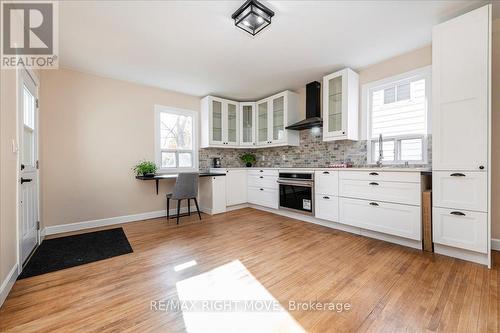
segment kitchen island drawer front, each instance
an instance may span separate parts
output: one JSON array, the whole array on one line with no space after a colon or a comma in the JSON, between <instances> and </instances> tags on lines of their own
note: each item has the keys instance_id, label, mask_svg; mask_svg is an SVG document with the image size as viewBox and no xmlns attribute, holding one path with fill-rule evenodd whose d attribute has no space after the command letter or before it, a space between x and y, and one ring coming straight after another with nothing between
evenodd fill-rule
<instances>
[{"instance_id":1,"label":"kitchen island drawer front","mask_svg":"<svg viewBox=\"0 0 500 333\"><path fill-rule=\"evenodd\" d=\"M316 171L314 176L315 180L315 191L317 194L321 194L337 196L338 194L338 171Z\"/></svg>"},{"instance_id":2,"label":"kitchen island drawer front","mask_svg":"<svg viewBox=\"0 0 500 333\"><path fill-rule=\"evenodd\" d=\"M278 189L277 176L269 175L249 175L248 178L248 186L262 188L260 187L271 189Z\"/></svg>"},{"instance_id":3,"label":"kitchen island drawer front","mask_svg":"<svg viewBox=\"0 0 500 333\"><path fill-rule=\"evenodd\" d=\"M318 218L330 221L339 222L339 201L338 203L339 198L336 196L326 195L320 194L316 194L315 199L315 217Z\"/></svg>"},{"instance_id":4,"label":"kitchen island drawer front","mask_svg":"<svg viewBox=\"0 0 500 333\"><path fill-rule=\"evenodd\" d=\"M410 183L378 181L356 180L341 179L339 187L339 195L343 197L357 198L362 199L380 201L414 205L420 205L421 200L420 183Z\"/></svg>"},{"instance_id":5,"label":"kitchen island drawer front","mask_svg":"<svg viewBox=\"0 0 500 333\"><path fill-rule=\"evenodd\" d=\"M420 172L404 172L390 171L368 170L358 171L352 170L350 171L339 171L339 180L347 179L350 180L364 180L375 181L377 180L382 181L405 182L420 183L421 179Z\"/></svg>"},{"instance_id":6,"label":"kitchen island drawer front","mask_svg":"<svg viewBox=\"0 0 500 333\"><path fill-rule=\"evenodd\" d=\"M248 187L248 201L249 203L267 207L271 208L278 209L278 191L273 189L262 188L252 187Z\"/></svg>"},{"instance_id":7,"label":"kitchen island drawer front","mask_svg":"<svg viewBox=\"0 0 500 333\"><path fill-rule=\"evenodd\" d=\"M252 176L263 176L261 175L269 176L273 176L278 177L279 173L279 171L278 170L266 169L251 169L253 170L248 170L248 174Z\"/></svg>"},{"instance_id":8,"label":"kitchen island drawer front","mask_svg":"<svg viewBox=\"0 0 500 333\"><path fill-rule=\"evenodd\" d=\"M487 253L487 213L461 210L438 208L433 208L433 239L434 243L450 246L483 253Z\"/></svg>"},{"instance_id":9,"label":"kitchen island drawer front","mask_svg":"<svg viewBox=\"0 0 500 333\"><path fill-rule=\"evenodd\" d=\"M344 198L339 198L339 215L340 223L388 234L420 241L421 239L421 211L420 207L416 206L388 203L363 200Z\"/></svg>"},{"instance_id":10,"label":"kitchen island drawer front","mask_svg":"<svg viewBox=\"0 0 500 333\"><path fill-rule=\"evenodd\" d=\"M487 210L487 193L488 189L487 182L487 172L468 172L446 171L435 171L433 174L433 205L437 207L448 208L453 208L486 212Z\"/></svg>"}]
</instances>

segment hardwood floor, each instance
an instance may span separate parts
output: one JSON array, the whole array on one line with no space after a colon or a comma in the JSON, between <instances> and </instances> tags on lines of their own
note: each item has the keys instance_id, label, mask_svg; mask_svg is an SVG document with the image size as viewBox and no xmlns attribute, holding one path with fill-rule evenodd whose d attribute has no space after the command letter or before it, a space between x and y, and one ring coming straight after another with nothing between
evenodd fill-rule
<instances>
[{"instance_id":1,"label":"hardwood floor","mask_svg":"<svg viewBox=\"0 0 500 333\"><path fill-rule=\"evenodd\" d=\"M205 214L201 223L193 216L182 220L180 226L157 219L125 224L123 227L135 253L18 281L0 311L0 332L225 332L303 331L312 332L421 332L499 332L500 310L498 294L499 274L497 264L491 270L479 265L443 256L431 254L252 209L248 208L210 217ZM229 312L153 311L150 303L175 298L183 300L237 299L278 300L286 311L233 313ZM345 302L352 308L345 312L301 310L289 310L290 301Z\"/></svg>"}]
</instances>

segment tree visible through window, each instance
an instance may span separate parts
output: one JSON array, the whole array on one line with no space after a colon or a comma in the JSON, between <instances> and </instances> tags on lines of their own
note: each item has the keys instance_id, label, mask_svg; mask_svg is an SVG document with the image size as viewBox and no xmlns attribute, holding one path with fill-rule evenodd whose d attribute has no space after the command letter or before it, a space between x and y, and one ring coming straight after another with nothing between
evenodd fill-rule
<instances>
[{"instance_id":1,"label":"tree visible through window","mask_svg":"<svg viewBox=\"0 0 500 333\"><path fill-rule=\"evenodd\" d=\"M158 126L159 136L156 140L159 140L159 146L157 160L160 165L160 169L196 169L195 141L195 117L194 113L190 111L170 110L167 108L158 109L157 121L159 122Z\"/></svg>"}]
</instances>

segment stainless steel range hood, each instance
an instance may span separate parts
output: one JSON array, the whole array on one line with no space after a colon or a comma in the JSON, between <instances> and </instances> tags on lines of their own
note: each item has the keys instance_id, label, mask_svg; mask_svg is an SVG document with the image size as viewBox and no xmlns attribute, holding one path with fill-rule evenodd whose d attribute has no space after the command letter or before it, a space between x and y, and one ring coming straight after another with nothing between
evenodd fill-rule
<instances>
[{"instance_id":1,"label":"stainless steel range hood","mask_svg":"<svg viewBox=\"0 0 500 333\"><path fill-rule=\"evenodd\" d=\"M306 119L300 121L296 123L286 127L286 129L294 130L298 130L309 129L315 127L322 127L323 123L321 116L321 84L316 81L306 84Z\"/></svg>"}]
</instances>

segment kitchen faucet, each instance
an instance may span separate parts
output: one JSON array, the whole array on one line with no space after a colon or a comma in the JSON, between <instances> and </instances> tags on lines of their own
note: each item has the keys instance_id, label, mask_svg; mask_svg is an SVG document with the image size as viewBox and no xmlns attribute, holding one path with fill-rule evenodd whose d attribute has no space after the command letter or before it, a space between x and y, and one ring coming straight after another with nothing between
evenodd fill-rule
<instances>
[{"instance_id":1,"label":"kitchen faucet","mask_svg":"<svg viewBox=\"0 0 500 333\"><path fill-rule=\"evenodd\" d=\"M379 140L378 138L379 147L379 151L378 158L376 163L377 167L381 167L382 166L383 154L383 139L382 134L379 134Z\"/></svg>"}]
</instances>

